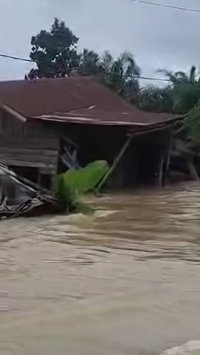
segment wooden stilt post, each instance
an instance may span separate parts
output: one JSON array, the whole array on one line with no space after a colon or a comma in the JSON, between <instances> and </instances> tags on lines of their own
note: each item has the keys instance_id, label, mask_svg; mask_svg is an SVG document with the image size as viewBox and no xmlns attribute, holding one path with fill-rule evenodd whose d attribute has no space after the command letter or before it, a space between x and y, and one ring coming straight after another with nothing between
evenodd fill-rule
<instances>
[{"instance_id":1,"label":"wooden stilt post","mask_svg":"<svg viewBox=\"0 0 200 355\"><path fill-rule=\"evenodd\" d=\"M162 154L160 158L158 170L158 186L161 187L162 185L163 179L163 175L164 159L164 155Z\"/></svg>"},{"instance_id":2,"label":"wooden stilt post","mask_svg":"<svg viewBox=\"0 0 200 355\"><path fill-rule=\"evenodd\" d=\"M125 153L131 142L133 138L133 135L130 135L121 149L119 153L116 157L112 165L103 178L99 184L96 189L96 193L99 193L101 189L117 166L119 162Z\"/></svg>"},{"instance_id":3,"label":"wooden stilt post","mask_svg":"<svg viewBox=\"0 0 200 355\"><path fill-rule=\"evenodd\" d=\"M168 177L170 164L171 154L173 138L173 134L171 129L170 134L169 141L166 157L166 162L164 175L163 182L163 186L166 186Z\"/></svg>"}]
</instances>

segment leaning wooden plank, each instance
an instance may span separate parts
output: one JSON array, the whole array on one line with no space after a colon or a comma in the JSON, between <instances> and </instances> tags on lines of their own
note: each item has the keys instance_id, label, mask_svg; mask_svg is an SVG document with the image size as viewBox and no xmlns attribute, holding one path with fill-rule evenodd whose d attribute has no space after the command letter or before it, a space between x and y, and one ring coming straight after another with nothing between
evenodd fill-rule
<instances>
[{"instance_id":1,"label":"leaning wooden plank","mask_svg":"<svg viewBox=\"0 0 200 355\"><path fill-rule=\"evenodd\" d=\"M96 189L96 192L99 193L103 186L106 182L117 166L121 159L124 155L131 142L133 138L133 135L130 135L122 147L119 153L116 157L112 165L103 178L99 184Z\"/></svg>"},{"instance_id":2,"label":"leaning wooden plank","mask_svg":"<svg viewBox=\"0 0 200 355\"><path fill-rule=\"evenodd\" d=\"M5 164L1 163L0 164L0 174L3 175L7 175L14 183L24 187L28 190L34 193L35 193L35 191L32 187L28 185L24 185L18 178L16 173L8 168Z\"/></svg>"}]
</instances>

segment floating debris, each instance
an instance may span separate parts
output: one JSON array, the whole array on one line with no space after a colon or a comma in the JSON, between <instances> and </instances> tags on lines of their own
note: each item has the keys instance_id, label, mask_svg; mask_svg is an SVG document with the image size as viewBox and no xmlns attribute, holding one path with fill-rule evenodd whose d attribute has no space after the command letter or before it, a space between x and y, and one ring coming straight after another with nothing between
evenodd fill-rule
<instances>
[{"instance_id":1,"label":"floating debris","mask_svg":"<svg viewBox=\"0 0 200 355\"><path fill-rule=\"evenodd\" d=\"M0 219L7 218L22 216L33 216L43 214L66 212L67 206L62 203L55 196L52 192L48 190L43 188L35 183L18 175L13 171L4 163L0 162Z\"/></svg>"}]
</instances>

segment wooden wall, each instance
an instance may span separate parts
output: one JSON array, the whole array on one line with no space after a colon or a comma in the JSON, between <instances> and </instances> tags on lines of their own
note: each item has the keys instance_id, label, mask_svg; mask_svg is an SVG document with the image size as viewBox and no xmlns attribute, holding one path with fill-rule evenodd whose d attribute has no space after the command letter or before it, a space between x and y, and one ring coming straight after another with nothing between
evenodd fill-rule
<instances>
[{"instance_id":1,"label":"wooden wall","mask_svg":"<svg viewBox=\"0 0 200 355\"><path fill-rule=\"evenodd\" d=\"M40 121L29 121L25 123L21 122L6 112L1 110L0 111L0 159L6 162L9 166L16 167L36 168L43 174L48 174L52 175L56 172L59 146L59 135L47 125Z\"/></svg>"}]
</instances>

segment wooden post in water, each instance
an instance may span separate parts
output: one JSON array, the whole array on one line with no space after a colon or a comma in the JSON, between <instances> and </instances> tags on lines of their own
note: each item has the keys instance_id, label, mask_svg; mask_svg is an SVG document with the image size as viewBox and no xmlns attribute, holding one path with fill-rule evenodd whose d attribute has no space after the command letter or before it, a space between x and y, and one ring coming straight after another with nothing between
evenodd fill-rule
<instances>
[{"instance_id":1,"label":"wooden post in water","mask_svg":"<svg viewBox=\"0 0 200 355\"><path fill-rule=\"evenodd\" d=\"M199 176L193 161L192 162L192 158L188 163L188 167L190 176L192 180L199 180Z\"/></svg>"},{"instance_id":2,"label":"wooden post in water","mask_svg":"<svg viewBox=\"0 0 200 355\"><path fill-rule=\"evenodd\" d=\"M166 186L168 177L170 164L171 154L173 138L173 134L171 129L170 131L169 142L167 151L166 156L165 170L163 180L163 186Z\"/></svg>"},{"instance_id":3,"label":"wooden post in water","mask_svg":"<svg viewBox=\"0 0 200 355\"><path fill-rule=\"evenodd\" d=\"M133 135L130 135L124 144L119 153L116 157L112 165L103 178L97 187L95 192L98 193L99 193L101 189L117 166L119 162L125 153L131 142L133 138Z\"/></svg>"},{"instance_id":4,"label":"wooden post in water","mask_svg":"<svg viewBox=\"0 0 200 355\"><path fill-rule=\"evenodd\" d=\"M162 152L162 155L160 157L158 169L158 186L161 187L163 183L163 176L164 160L164 155Z\"/></svg>"}]
</instances>

